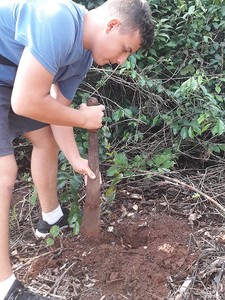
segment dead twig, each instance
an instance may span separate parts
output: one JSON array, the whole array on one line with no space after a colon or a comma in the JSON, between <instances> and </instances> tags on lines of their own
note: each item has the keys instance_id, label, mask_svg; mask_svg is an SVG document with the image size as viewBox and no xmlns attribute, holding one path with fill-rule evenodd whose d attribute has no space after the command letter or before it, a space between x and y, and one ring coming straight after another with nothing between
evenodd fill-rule
<instances>
[{"instance_id":1,"label":"dead twig","mask_svg":"<svg viewBox=\"0 0 225 300\"><path fill-rule=\"evenodd\" d=\"M76 261L74 261L61 275L56 281L49 291L48 294L49 295L53 290L54 295L55 295L58 288L60 284L60 283L65 276L68 271L72 269L72 268L75 264L76 263L78 262Z\"/></svg>"},{"instance_id":2,"label":"dead twig","mask_svg":"<svg viewBox=\"0 0 225 300\"><path fill-rule=\"evenodd\" d=\"M223 214L221 214L224 218L225 216L225 208L220 204L213 198L205 193L201 191L194 186L192 186L188 184L183 181L173 178L170 177L162 174L158 174L146 171L142 171L142 173L148 174L152 176L161 178L165 180L170 184L174 184L179 185L183 187L193 191L197 193L215 205Z\"/></svg>"},{"instance_id":3,"label":"dead twig","mask_svg":"<svg viewBox=\"0 0 225 300\"><path fill-rule=\"evenodd\" d=\"M28 266L34 261L42 257L47 256L52 253L52 251L48 251L50 252L43 253L39 255L35 256L31 258L27 258L26 260L28 260L24 263L23 261L19 266L14 267L16 266L13 266L13 270L14 272L18 272L20 269Z\"/></svg>"},{"instance_id":4,"label":"dead twig","mask_svg":"<svg viewBox=\"0 0 225 300\"><path fill-rule=\"evenodd\" d=\"M186 182L181 181L177 179L171 178L165 175L158 174L157 176L161 178L167 179L166 180L170 183L174 183L178 184L195 192L202 196L206 199L213 203L217 208L223 212L222 216L225 217L225 208L215 200L215 199L201 191L195 187L185 183Z\"/></svg>"}]
</instances>

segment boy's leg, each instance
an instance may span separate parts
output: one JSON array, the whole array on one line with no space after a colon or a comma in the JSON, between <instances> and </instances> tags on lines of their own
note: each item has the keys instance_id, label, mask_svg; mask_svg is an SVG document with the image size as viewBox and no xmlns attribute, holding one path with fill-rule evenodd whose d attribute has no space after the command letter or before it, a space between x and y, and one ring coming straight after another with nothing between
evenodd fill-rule
<instances>
[{"instance_id":1,"label":"boy's leg","mask_svg":"<svg viewBox=\"0 0 225 300\"><path fill-rule=\"evenodd\" d=\"M29 124L29 128L34 130L37 126L42 127L46 124L30 124L30 121L24 118L15 115L10 108L11 88L2 86L0 86L0 300L28 299L31 300L47 300L47 298L37 295L32 294L30 291L26 290L22 284L16 279L12 272L9 253L9 212L11 197L17 173L17 166L13 152L12 140L21 133L25 132L27 121Z\"/></svg>"},{"instance_id":2,"label":"boy's leg","mask_svg":"<svg viewBox=\"0 0 225 300\"><path fill-rule=\"evenodd\" d=\"M68 222L69 210L65 208L62 210L58 200L57 191L57 181L58 161L58 157L59 149L56 143L51 130L50 126L45 126L43 128L28 132L23 135L32 143L33 147L31 162L31 171L33 180L38 194L39 200L41 205L42 215L37 225L36 232L35 232L37 237L44 237L49 234L50 230L53 225L57 225L61 228L68 227Z\"/></svg>"},{"instance_id":3,"label":"boy's leg","mask_svg":"<svg viewBox=\"0 0 225 300\"><path fill-rule=\"evenodd\" d=\"M15 278L13 274L10 262L9 249L9 212L12 193L16 177L17 171L17 167L13 152L12 142L9 120L10 99L11 95L11 89L7 87L0 86L0 300L4 298L13 283Z\"/></svg>"},{"instance_id":4,"label":"boy's leg","mask_svg":"<svg viewBox=\"0 0 225 300\"><path fill-rule=\"evenodd\" d=\"M46 126L46 127L25 133L24 136L32 143L33 147L31 162L31 170L32 176L39 198L42 210L42 212L47 213L52 211L56 209L59 205L57 194L57 178L58 160L58 156L59 150L57 145L52 134L50 126Z\"/></svg>"},{"instance_id":5,"label":"boy's leg","mask_svg":"<svg viewBox=\"0 0 225 300\"><path fill-rule=\"evenodd\" d=\"M7 279L12 275L12 271L9 256L9 211L11 198L12 194L12 190L15 182L17 171L17 167L14 155L9 155L5 156L1 156L0 159L0 238L0 278L0 282Z\"/></svg>"}]
</instances>

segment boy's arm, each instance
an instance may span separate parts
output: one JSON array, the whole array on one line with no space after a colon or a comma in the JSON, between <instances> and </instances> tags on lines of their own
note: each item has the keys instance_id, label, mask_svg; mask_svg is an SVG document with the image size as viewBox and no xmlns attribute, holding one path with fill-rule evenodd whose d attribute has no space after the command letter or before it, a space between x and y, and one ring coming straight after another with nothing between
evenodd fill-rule
<instances>
[{"instance_id":1,"label":"boy's arm","mask_svg":"<svg viewBox=\"0 0 225 300\"><path fill-rule=\"evenodd\" d=\"M88 165L88 161L80 156L74 136L73 127L55 125L51 125L51 128L55 139L59 147L64 154L67 159L72 166L75 171L83 175L87 175L94 180L95 176L91 169L90 169ZM57 100L54 100L65 106L69 107L71 103L68 99L67 99L61 94L60 90L56 84L53 84L51 90L51 96Z\"/></svg>"},{"instance_id":2,"label":"boy's arm","mask_svg":"<svg viewBox=\"0 0 225 300\"><path fill-rule=\"evenodd\" d=\"M71 108L53 99L50 94L50 90L54 76L44 68L30 52L29 50L25 48L19 64L12 94L12 107L15 113L40 121L51 124L69 126L90 129L97 129L102 126L102 122L104 106L101 105L89 107L83 104L79 110Z\"/></svg>"}]
</instances>

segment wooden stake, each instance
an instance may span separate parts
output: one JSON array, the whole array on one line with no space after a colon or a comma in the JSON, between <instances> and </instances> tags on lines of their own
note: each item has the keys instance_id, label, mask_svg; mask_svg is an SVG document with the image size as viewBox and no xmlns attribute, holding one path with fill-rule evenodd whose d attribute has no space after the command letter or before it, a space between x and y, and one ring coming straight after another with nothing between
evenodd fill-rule
<instances>
[{"instance_id":1,"label":"wooden stake","mask_svg":"<svg viewBox=\"0 0 225 300\"><path fill-rule=\"evenodd\" d=\"M99 161L99 155L98 134L98 130L88 130L88 160L91 170L95 173L96 177L95 179L87 178L86 192L86 196L84 209L84 213L80 231L84 235L90 237L98 237L100 234L100 184ZM96 98L89 98L87 104L88 106L97 105L99 104Z\"/></svg>"}]
</instances>

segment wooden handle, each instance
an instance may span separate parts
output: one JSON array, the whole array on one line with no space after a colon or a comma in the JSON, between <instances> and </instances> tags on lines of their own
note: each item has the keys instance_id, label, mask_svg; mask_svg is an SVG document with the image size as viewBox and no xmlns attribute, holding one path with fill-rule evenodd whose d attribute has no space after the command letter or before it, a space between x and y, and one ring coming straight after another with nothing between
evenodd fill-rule
<instances>
[{"instance_id":1,"label":"wooden handle","mask_svg":"<svg viewBox=\"0 0 225 300\"><path fill-rule=\"evenodd\" d=\"M87 236L92 237L96 237L100 235L100 184L99 163L98 134L98 130L88 130L88 163L93 172L95 173L96 177L95 179L87 178L86 195L83 220L81 226L81 233ZM89 106L99 105L97 99L92 97L88 99L87 104Z\"/></svg>"},{"instance_id":2,"label":"wooden handle","mask_svg":"<svg viewBox=\"0 0 225 300\"><path fill-rule=\"evenodd\" d=\"M92 97L87 100L87 105L90 106L95 106L99 104L97 99L94 97Z\"/></svg>"},{"instance_id":3,"label":"wooden handle","mask_svg":"<svg viewBox=\"0 0 225 300\"><path fill-rule=\"evenodd\" d=\"M87 182L87 192L88 194L89 187L88 185L95 185L95 189L97 190L97 186L100 185L99 170L99 157L98 134L98 130L88 130L88 159L89 165L92 170L95 174L96 175L96 179L95 180L88 178ZM88 99L87 104L89 106L95 106L99 104L97 99L93 97L92 97Z\"/></svg>"}]
</instances>

